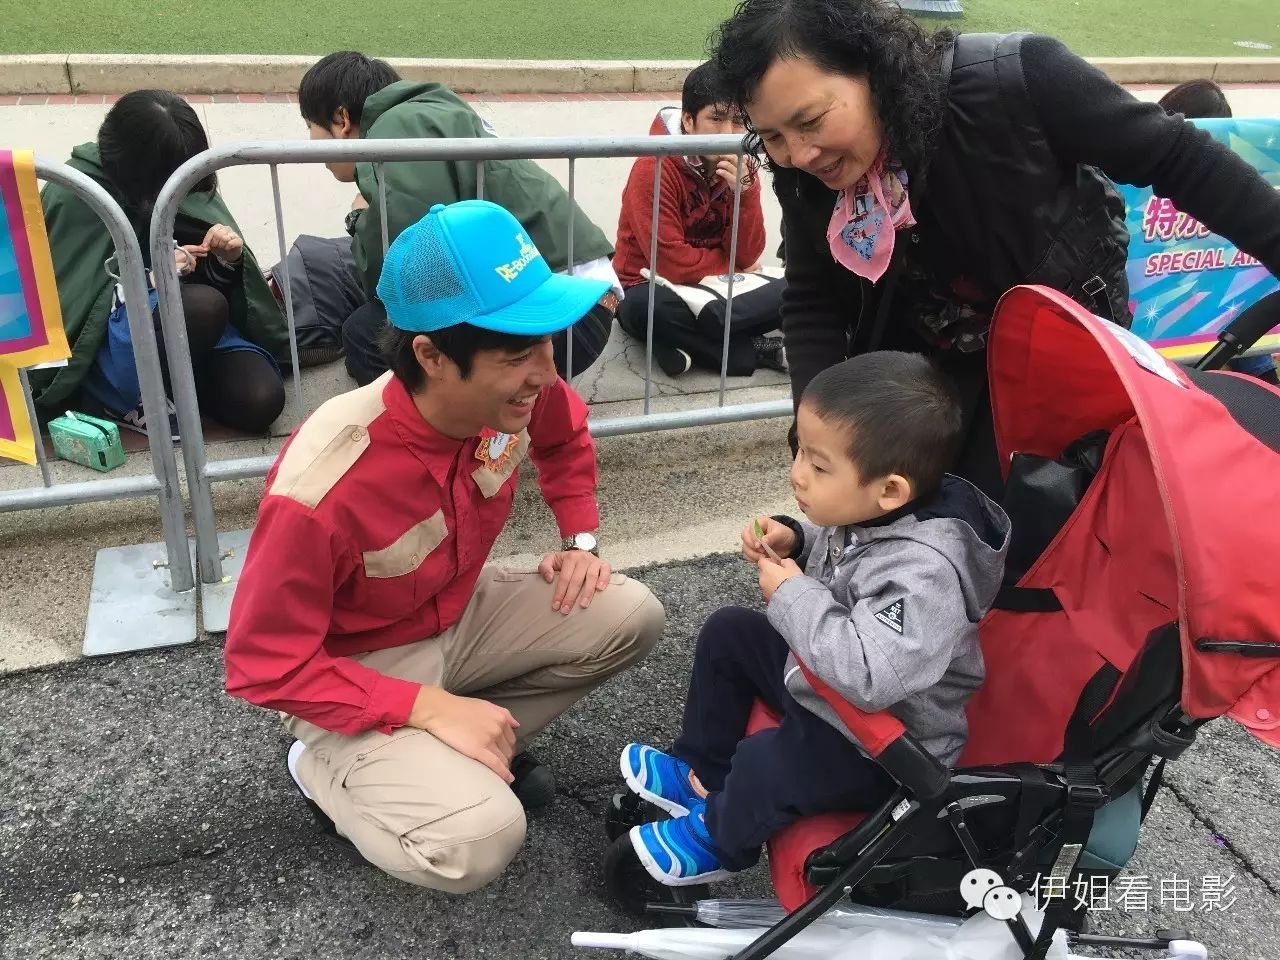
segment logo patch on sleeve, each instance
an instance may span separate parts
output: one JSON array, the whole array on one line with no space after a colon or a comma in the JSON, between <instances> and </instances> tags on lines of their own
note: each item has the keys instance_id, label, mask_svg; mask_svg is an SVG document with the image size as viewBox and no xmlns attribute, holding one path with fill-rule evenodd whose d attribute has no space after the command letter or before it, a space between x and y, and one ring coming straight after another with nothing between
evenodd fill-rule
<instances>
[{"instance_id":1,"label":"logo patch on sleeve","mask_svg":"<svg viewBox=\"0 0 1280 960\"><path fill-rule=\"evenodd\" d=\"M904 634L904 599L900 599L874 614L875 618L899 634Z\"/></svg>"}]
</instances>

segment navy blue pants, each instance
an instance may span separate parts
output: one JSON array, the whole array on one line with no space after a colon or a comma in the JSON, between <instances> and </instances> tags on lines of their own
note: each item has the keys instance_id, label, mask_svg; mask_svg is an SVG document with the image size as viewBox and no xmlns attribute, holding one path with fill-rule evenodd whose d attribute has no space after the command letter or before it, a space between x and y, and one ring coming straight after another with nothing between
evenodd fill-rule
<instances>
[{"instance_id":1,"label":"navy blue pants","mask_svg":"<svg viewBox=\"0 0 1280 960\"><path fill-rule=\"evenodd\" d=\"M725 869L741 870L757 863L763 842L796 820L819 813L873 809L891 793L893 783L886 773L831 725L799 705L784 687L784 670L789 647L763 614L740 607L726 607L710 616L699 634L682 729L672 753L689 764L708 791L706 823ZM744 737L753 702L759 699L783 718L779 726Z\"/></svg>"}]
</instances>

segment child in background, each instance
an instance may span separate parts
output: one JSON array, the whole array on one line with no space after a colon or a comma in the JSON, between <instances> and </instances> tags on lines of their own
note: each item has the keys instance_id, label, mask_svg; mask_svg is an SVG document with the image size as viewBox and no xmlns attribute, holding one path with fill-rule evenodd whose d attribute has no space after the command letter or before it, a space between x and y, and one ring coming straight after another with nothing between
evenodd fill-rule
<instances>
[{"instance_id":1,"label":"child in background","mask_svg":"<svg viewBox=\"0 0 1280 960\"><path fill-rule=\"evenodd\" d=\"M829 811L871 809L891 791L890 778L860 748L829 705L810 687L798 662L862 711L891 711L937 760L953 766L968 738L964 706L985 675L976 626L991 606L1002 578L1010 524L1003 511L968 482L944 474L961 441L962 414L948 384L925 356L879 351L858 356L823 371L808 385L798 411L799 450L789 477L807 523L784 517L756 519L742 533L743 553L757 565L766 614L734 606L713 613L700 632L680 736L669 754L634 742L623 749L620 768L631 789L674 817L633 828L630 841L651 876L668 886L707 882L755 864L764 841L802 817ZM756 699L782 718L779 726L743 738Z\"/></svg>"}]
</instances>

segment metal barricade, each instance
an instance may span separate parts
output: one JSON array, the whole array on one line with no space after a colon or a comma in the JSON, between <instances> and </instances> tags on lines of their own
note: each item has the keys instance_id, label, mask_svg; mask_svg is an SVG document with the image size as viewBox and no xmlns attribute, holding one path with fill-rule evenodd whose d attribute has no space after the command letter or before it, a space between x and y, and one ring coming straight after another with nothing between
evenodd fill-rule
<instances>
[{"instance_id":1,"label":"metal barricade","mask_svg":"<svg viewBox=\"0 0 1280 960\"><path fill-rule=\"evenodd\" d=\"M436 160L475 163L478 195L484 198L484 166L487 161L518 159L568 159L569 165L568 194L574 200L575 160L593 158L735 155L740 168L746 162L743 138L730 135L628 137L240 142L213 148L186 162L170 179L155 204L151 227L152 252L172 388L184 443L182 447L194 523L204 629L214 632L225 630L236 577L226 575L224 561L237 566L243 559L244 535L219 542L211 491L212 482L264 476L276 458L268 456L209 462L205 451L176 267L169 255L178 207L190 189L212 173L230 166L266 165L270 167L281 261L284 265L285 308L292 349L295 402L302 411L301 372L297 364L297 345L278 172L281 163L373 162L380 199L383 252L389 240L383 164L393 162ZM651 414L654 314L658 253L657 234L663 163L656 163L654 176L643 414L592 423L591 432L597 437L789 416L793 408L790 399L733 405L725 405L735 272L728 275L718 403L715 407ZM734 187L730 264L736 263L742 185L740 176ZM572 377L571 337L565 353L568 376ZM572 264L573 219L570 215L568 248Z\"/></svg>"},{"instance_id":2,"label":"metal barricade","mask_svg":"<svg viewBox=\"0 0 1280 960\"><path fill-rule=\"evenodd\" d=\"M36 453L43 486L0 492L0 513L139 497L157 497L162 524L164 543L102 549L96 557L84 643L85 655L109 654L191 642L197 638L194 582L179 479L156 340L143 258L132 225L113 198L93 179L63 163L37 156L34 168L39 179L68 188L100 218L114 242L124 303L144 307L127 311L147 424L152 474L69 483L54 483L41 440L37 436ZM25 370L20 377L33 426L36 412Z\"/></svg>"}]
</instances>

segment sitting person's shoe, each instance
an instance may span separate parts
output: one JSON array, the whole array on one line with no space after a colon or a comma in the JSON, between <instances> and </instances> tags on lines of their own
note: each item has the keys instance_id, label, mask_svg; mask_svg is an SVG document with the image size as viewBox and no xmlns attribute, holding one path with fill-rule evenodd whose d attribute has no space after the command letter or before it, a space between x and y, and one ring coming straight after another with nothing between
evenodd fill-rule
<instances>
[{"instance_id":1,"label":"sitting person's shoe","mask_svg":"<svg viewBox=\"0 0 1280 960\"><path fill-rule=\"evenodd\" d=\"M530 752L524 751L514 757L509 767L514 779L510 787L526 811L542 808L551 803L555 794L555 780L552 771L544 765Z\"/></svg>"},{"instance_id":2,"label":"sitting person's shoe","mask_svg":"<svg viewBox=\"0 0 1280 960\"><path fill-rule=\"evenodd\" d=\"M286 761L289 774L295 786L310 810L317 824L323 832L331 835L349 844L349 840L339 833L334 822L320 807L313 799L299 777L297 771L297 764L299 759L306 750L306 746L301 740L296 740L289 748Z\"/></svg>"},{"instance_id":3,"label":"sitting person's shoe","mask_svg":"<svg viewBox=\"0 0 1280 960\"><path fill-rule=\"evenodd\" d=\"M142 435L147 435L147 418L143 407L141 403L137 407L125 412L120 412L102 407L103 417L114 422L120 427ZM173 442L177 443L181 440L175 406L172 400L166 400L167 415L171 437Z\"/></svg>"},{"instance_id":4,"label":"sitting person's shoe","mask_svg":"<svg viewBox=\"0 0 1280 960\"><path fill-rule=\"evenodd\" d=\"M784 373L789 372L782 339L777 337L759 336L753 338L752 343L754 350L757 367L762 367L779 371Z\"/></svg>"},{"instance_id":5,"label":"sitting person's shoe","mask_svg":"<svg viewBox=\"0 0 1280 960\"><path fill-rule=\"evenodd\" d=\"M660 369L669 377L675 377L685 373L692 368L692 358L686 351L676 348L655 343L653 347L653 357Z\"/></svg>"},{"instance_id":6,"label":"sitting person's shoe","mask_svg":"<svg viewBox=\"0 0 1280 960\"><path fill-rule=\"evenodd\" d=\"M629 788L640 797L674 816L685 816L702 798L693 788L690 781L691 767L682 761L647 745L632 743L623 748L620 758L620 771Z\"/></svg>"},{"instance_id":7,"label":"sitting person's shoe","mask_svg":"<svg viewBox=\"0 0 1280 960\"><path fill-rule=\"evenodd\" d=\"M685 886L712 882L731 876L731 872L723 868L707 830L704 818L705 802L699 801L688 815L633 827L629 834L636 855L649 874L657 881L668 886Z\"/></svg>"}]
</instances>

